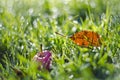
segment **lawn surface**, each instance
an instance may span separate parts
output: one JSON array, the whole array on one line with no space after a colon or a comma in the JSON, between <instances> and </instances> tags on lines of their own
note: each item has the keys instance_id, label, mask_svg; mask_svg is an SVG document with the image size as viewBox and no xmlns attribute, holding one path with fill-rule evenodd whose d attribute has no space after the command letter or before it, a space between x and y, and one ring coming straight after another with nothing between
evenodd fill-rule
<instances>
[{"instance_id":1,"label":"lawn surface","mask_svg":"<svg viewBox=\"0 0 120 80\"><path fill-rule=\"evenodd\" d=\"M120 78L120 54L119 56L120 50L120 4L119 0L62 0L0 0L0 80L119 80ZM99 47L94 47L90 46L90 48L81 47L77 45L71 40L68 38L76 32L82 31L83 30L87 30L97 32L101 37L102 41L102 45ZM43 50L49 50L52 54L52 58L51 69L52 70L48 71L44 69L38 71L36 63L32 59L36 53L40 51L39 46L41 43L43 46ZM65 35L65 37L55 34L55 31ZM21 73L16 73L19 69Z\"/></svg>"}]
</instances>

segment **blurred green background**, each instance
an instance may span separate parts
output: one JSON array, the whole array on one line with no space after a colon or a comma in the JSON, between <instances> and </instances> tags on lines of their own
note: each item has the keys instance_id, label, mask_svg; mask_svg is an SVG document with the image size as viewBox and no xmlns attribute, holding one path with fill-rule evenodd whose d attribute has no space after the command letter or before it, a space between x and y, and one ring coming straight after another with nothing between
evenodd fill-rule
<instances>
[{"instance_id":1,"label":"blurred green background","mask_svg":"<svg viewBox=\"0 0 120 80\"><path fill-rule=\"evenodd\" d=\"M120 1L118 0L0 0L0 80L17 80L15 79L24 80L40 80L38 79L45 80L89 80L120 80L120 58L119 60L120 54ZM94 31L101 35L103 42L102 46L99 48L94 48L90 49L81 47L76 45L72 41L67 38L63 38L63 37L55 34L55 32L61 33L69 37L71 35L82 30L89 30ZM43 43L43 50L50 50L52 53L52 62L51 71L49 72L45 70L40 71L36 69L36 65L31 60L35 54L39 51L39 45ZM15 71L10 68L10 65L17 69L20 69L24 75L22 76L16 75Z\"/></svg>"}]
</instances>

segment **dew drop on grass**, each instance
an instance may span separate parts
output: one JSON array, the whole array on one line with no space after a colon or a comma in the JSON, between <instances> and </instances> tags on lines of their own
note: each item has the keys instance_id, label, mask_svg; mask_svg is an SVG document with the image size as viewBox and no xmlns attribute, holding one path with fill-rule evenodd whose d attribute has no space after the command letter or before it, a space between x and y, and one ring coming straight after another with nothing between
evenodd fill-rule
<instances>
[{"instance_id":1,"label":"dew drop on grass","mask_svg":"<svg viewBox=\"0 0 120 80\"><path fill-rule=\"evenodd\" d=\"M74 54L74 50L72 48L71 50L71 54Z\"/></svg>"},{"instance_id":2,"label":"dew drop on grass","mask_svg":"<svg viewBox=\"0 0 120 80\"><path fill-rule=\"evenodd\" d=\"M118 64L115 64L115 68L119 68L118 69L120 68L120 63L116 63Z\"/></svg>"},{"instance_id":3,"label":"dew drop on grass","mask_svg":"<svg viewBox=\"0 0 120 80\"><path fill-rule=\"evenodd\" d=\"M72 30L72 32L75 32L77 30L76 27L73 27Z\"/></svg>"},{"instance_id":4,"label":"dew drop on grass","mask_svg":"<svg viewBox=\"0 0 120 80\"><path fill-rule=\"evenodd\" d=\"M0 24L0 29L2 26L2 24Z\"/></svg>"},{"instance_id":5,"label":"dew drop on grass","mask_svg":"<svg viewBox=\"0 0 120 80\"><path fill-rule=\"evenodd\" d=\"M89 53L86 53L81 56L85 57L89 56Z\"/></svg>"},{"instance_id":6,"label":"dew drop on grass","mask_svg":"<svg viewBox=\"0 0 120 80\"><path fill-rule=\"evenodd\" d=\"M22 51L24 48L23 44L21 47Z\"/></svg>"},{"instance_id":7,"label":"dew drop on grass","mask_svg":"<svg viewBox=\"0 0 120 80\"><path fill-rule=\"evenodd\" d=\"M61 27L57 27L57 31L59 31L59 33L62 33Z\"/></svg>"},{"instance_id":8,"label":"dew drop on grass","mask_svg":"<svg viewBox=\"0 0 120 80\"><path fill-rule=\"evenodd\" d=\"M35 47L35 45L36 44L32 43L32 46Z\"/></svg>"},{"instance_id":9,"label":"dew drop on grass","mask_svg":"<svg viewBox=\"0 0 120 80\"><path fill-rule=\"evenodd\" d=\"M73 74L69 76L69 79L71 79L75 76Z\"/></svg>"},{"instance_id":10,"label":"dew drop on grass","mask_svg":"<svg viewBox=\"0 0 120 80\"><path fill-rule=\"evenodd\" d=\"M108 71L107 69L106 74L109 75L110 73L109 69Z\"/></svg>"},{"instance_id":11,"label":"dew drop on grass","mask_svg":"<svg viewBox=\"0 0 120 80\"><path fill-rule=\"evenodd\" d=\"M78 24L78 21L74 20L73 23Z\"/></svg>"},{"instance_id":12,"label":"dew drop on grass","mask_svg":"<svg viewBox=\"0 0 120 80\"><path fill-rule=\"evenodd\" d=\"M30 8L28 11L29 15L32 15L33 11L34 11L33 8Z\"/></svg>"},{"instance_id":13,"label":"dew drop on grass","mask_svg":"<svg viewBox=\"0 0 120 80\"><path fill-rule=\"evenodd\" d=\"M34 28L37 28L37 20L34 20L33 22Z\"/></svg>"},{"instance_id":14,"label":"dew drop on grass","mask_svg":"<svg viewBox=\"0 0 120 80\"><path fill-rule=\"evenodd\" d=\"M54 44L54 41L52 39L51 44L55 45Z\"/></svg>"},{"instance_id":15,"label":"dew drop on grass","mask_svg":"<svg viewBox=\"0 0 120 80\"><path fill-rule=\"evenodd\" d=\"M30 51L33 51L33 48L30 48Z\"/></svg>"},{"instance_id":16,"label":"dew drop on grass","mask_svg":"<svg viewBox=\"0 0 120 80\"><path fill-rule=\"evenodd\" d=\"M2 30L2 24L0 24L0 30Z\"/></svg>"},{"instance_id":17,"label":"dew drop on grass","mask_svg":"<svg viewBox=\"0 0 120 80\"><path fill-rule=\"evenodd\" d=\"M97 58L99 55L99 53L97 53L94 55L94 59L98 59Z\"/></svg>"},{"instance_id":18,"label":"dew drop on grass","mask_svg":"<svg viewBox=\"0 0 120 80\"><path fill-rule=\"evenodd\" d=\"M105 13L102 13L101 18L101 20L105 19Z\"/></svg>"},{"instance_id":19,"label":"dew drop on grass","mask_svg":"<svg viewBox=\"0 0 120 80\"><path fill-rule=\"evenodd\" d=\"M71 16L69 16L68 19L71 20L74 18Z\"/></svg>"},{"instance_id":20,"label":"dew drop on grass","mask_svg":"<svg viewBox=\"0 0 120 80\"><path fill-rule=\"evenodd\" d=\"M0 13L3 13L3 9L1 7L0 9Z\"/></svg>"},{"instance_id":21,"label":"dew drop on grass","mask_svg":"<svg viewBox=\"0 0 120 80\"><path fill-rule=\"evenodd\" d=\"M94 1L91 1L90 4L91 7L94 8L96 7L96 5Z\"/></svg>"},{"instance_id":22,"label":"dew drop on grass","mask_svg":"<svg viewBox=\"0 0 120 80\"><path fill-rule=\"evenodd\" d=\"M66 0L62 2L64 2L64 4L68 4L71 0Z\"/></svg>"},{"instance_id":23,"label":"dew drop on grass","mask_svg":"<svg viewBox=\"0 0 120 80\"><path fill-rule=\"evenodd\" d=\"M32 30L34 28L30 27L29 26L29 30Z\"/></svg>"},{"instance_id":24,"label":"dew drop on grass","mask_svg":"<svg viewBox=\"0 0 120 80\"><path fill-rule=\"evenodd\" d=\"M23 16L21 16L20 20L21 18L21 22L22 20L24 23L25 20Z\"/></svg>"},{"instance_id":25,"label":"dew drop on grass","mask_svg":"<svg viewBox=\"0 0 120 80\"><path fill-rule=\"evenodd\" d=\"M54 35L50 35L51 38L55 38L55 36Z\"/></svg>"},{"instance_id":26,"label":"dew drop on grass","mask_svg":"<svg viewBox=\"0 0 120 80\"><path fill-rule=\"evenodd\" d=\"M28 25L29 23L27 20L26 24Z\"/></svg>"},{"instance_id":27,"label":"dew drop on grass","mask_svg":"<svg viewBox=\"0 0 120 80\"><path fill-rule=\"evenodd\" d=\"M53 7L52 10L53 14L52 17L53 19L57 18L57 17L59 14L59 12L57 8L55 7Z\"/></svg>"},{"instance_id":28,"label":"dew drop on grass","mask_svg":"<svg viewBox=\"0 0 120 80\"><path fill-rule=\"evenodd\" d=\"M24 37L27 37L27 34L24 34Z\"/></svg>"},{"instance_id":29,"label":"dew drop on grass","mask_svg":"<svg viewBox=\"0 0 120 80\"><path fill-rule=\"evenodd\" d=\"M86 62L90 62L91 59L90 58L86 58L85 60Z\"/></svg>"}]
</instances>

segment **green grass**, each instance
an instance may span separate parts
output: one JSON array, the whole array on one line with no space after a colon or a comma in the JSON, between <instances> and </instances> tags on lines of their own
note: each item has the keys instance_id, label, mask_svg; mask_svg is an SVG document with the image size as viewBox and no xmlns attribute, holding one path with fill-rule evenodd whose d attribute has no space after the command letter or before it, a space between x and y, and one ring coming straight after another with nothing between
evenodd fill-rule
<instances>
[{"instance_id":1,"label":"green grass","mask_svg":"<svg viewBox=\"0 0 120 80\"><path fill-rule=\"evenodd\" d=\"M7 0L2 1L0 1L0 80L57 80L120 80L120 66L119 68L120 61L119 57L120 57L120 16L119 17L120 11L120 4L119 0L109 0L109 2L106 0L63 0L59 1L53 0ZM61 33L69 37L77 31L81 31L82 30L89 30L94 31L101 35L102 39L102 46L99 48L83 48L75 44L69 39L56 34L54 33L57 32ZM43 49L52 51L52 62L51 71L49 72L45 70L37 70L37 66L32 60L33 56L39 51L39 45L43 43ZM24 73L23 76L17 76L16 74L10 66L19 69Z\"/></svg>"}]
</instances>

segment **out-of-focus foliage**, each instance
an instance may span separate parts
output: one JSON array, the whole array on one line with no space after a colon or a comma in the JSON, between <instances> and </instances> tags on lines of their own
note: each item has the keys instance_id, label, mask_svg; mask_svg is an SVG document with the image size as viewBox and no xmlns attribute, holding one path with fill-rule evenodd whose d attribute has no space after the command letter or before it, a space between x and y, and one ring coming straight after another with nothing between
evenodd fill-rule
<instances>
[{"instance_id":1,"label":"out-of-focus foliage","mask_svg":"<svg viewBox=\"0 0 120 80\"><path fill-rule=\"evenodd\" d=\"M118 80L120 77L120 66L119 68L120 61L119 57L120 57L120 16L120 4L119 0L63 0L0 0L0 79L7 80L5 79L14 80L18 79L29 80L43 79L48 80L72 80L87 79L85 80L92 79L90 80L97 79L113 79ZM55 34L55 32L62 33L69 36L77 31L81 31L82 30L91 30L96 32L101 35L103 44L100 48L91 48L93 49L86 48L82 48L76 45L70 40L68 38L64 38L60 36ZM39 51L39 46L42 42L44 50L51 50L52 54L52 62L51 71L49 72L45 70L40 70L42 71L37 70L37 66L32 60L33 56ZM17 74L13 69L21 71L21 74ZM13 68L12 70L11 65Z\"/></svg>"}]
</instances>

